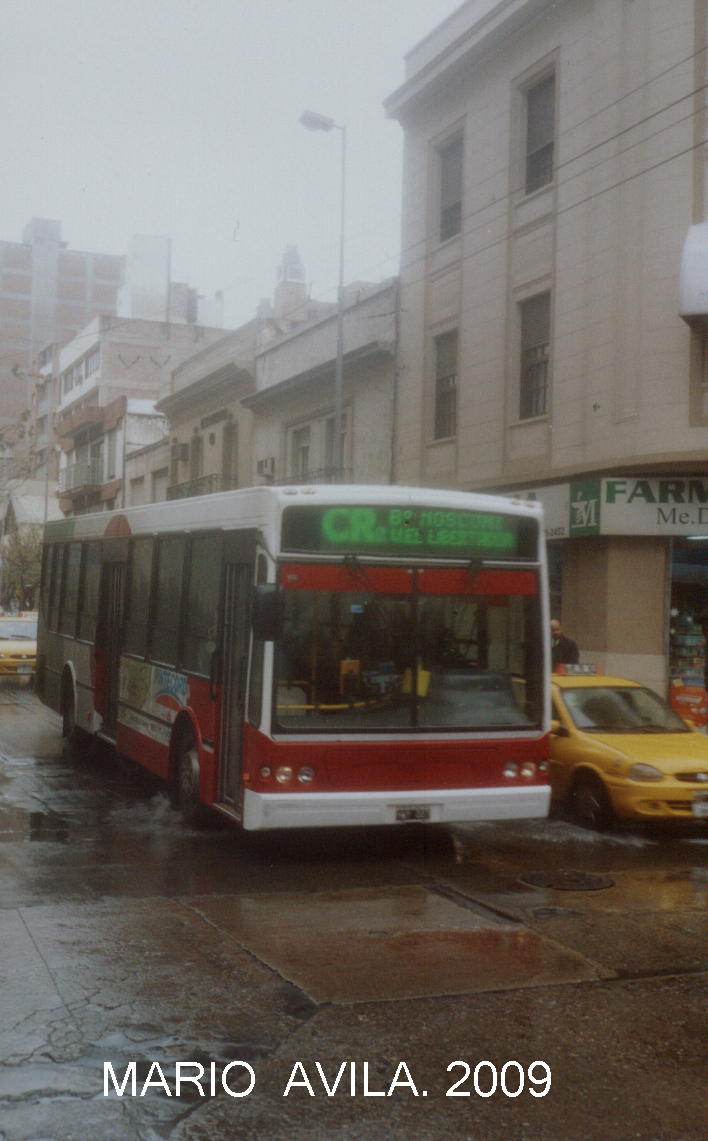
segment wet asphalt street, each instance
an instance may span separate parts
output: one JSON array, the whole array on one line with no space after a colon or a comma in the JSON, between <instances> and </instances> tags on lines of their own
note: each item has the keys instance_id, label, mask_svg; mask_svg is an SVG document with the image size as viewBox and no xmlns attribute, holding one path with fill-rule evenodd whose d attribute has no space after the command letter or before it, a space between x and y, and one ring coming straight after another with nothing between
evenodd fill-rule
<instances>
[{"instance_id":1,"label":"wet asphalt street","mask_svg":"<svg viewBox=\"0 0 708 1141\"><path fill-rule=\"evenodd\" d=\"M708 842L697 836L594 835L557 820L513 826L473 825L451 833L416 830L249 837L218 825L202 832L184 830L163 789L107 755L63 756L57 719L28 690L6 685L0 689L0 1141L242 1141L404 1141L704 1141L705 1104Z\"/></svg>"}]
</instances>

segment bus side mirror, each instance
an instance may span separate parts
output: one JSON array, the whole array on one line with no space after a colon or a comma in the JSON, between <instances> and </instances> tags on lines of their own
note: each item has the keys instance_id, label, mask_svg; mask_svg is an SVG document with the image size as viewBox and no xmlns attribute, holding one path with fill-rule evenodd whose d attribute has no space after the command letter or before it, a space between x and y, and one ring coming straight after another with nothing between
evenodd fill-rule
<instances>
[{"instance_id":1,"label":"bus side mirror","mask_svg":"<svg viewBox=\"0 0 708 1141\"><path fill-rule=\"evenodd\" d=\"M262 584L255 584L253 599L251 621L254 636L257 640L268 641L275 641L280 635L282 620L282 597L278 588L277 584Z\"/></svg>"}]
</instances>

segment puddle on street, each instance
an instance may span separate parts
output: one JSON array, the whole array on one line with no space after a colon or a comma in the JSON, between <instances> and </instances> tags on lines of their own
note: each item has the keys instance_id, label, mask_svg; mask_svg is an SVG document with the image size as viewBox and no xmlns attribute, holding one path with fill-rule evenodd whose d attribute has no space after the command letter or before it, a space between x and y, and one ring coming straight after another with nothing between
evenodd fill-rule
<instances>
[{"instance_id":1,"label":"puddle on street","mask_svg":"<svg viewBox=\"0 0 708 1141\"><path fill-rule=\"evenodd\" d=\"M198 911L318 1002L343 1003L466 993L582 981L604 977L602 969L579 954L557 946L539 934L514 923L474 912L422 887L409 887L255 896L231 900L199 900Z\"/></svg>"},{"instance_id":2,"label":"puddle on street","mask_svg":"<svg viewBox=\"0 0 708 1141\"><path fill-rule=\"evenodd\" d=\"M13 806L0 808L0 842L13 842L24 841L66 844L69 840L69 822L64 816L48 811L35 811Z\"/></svg>"}]
</instances>

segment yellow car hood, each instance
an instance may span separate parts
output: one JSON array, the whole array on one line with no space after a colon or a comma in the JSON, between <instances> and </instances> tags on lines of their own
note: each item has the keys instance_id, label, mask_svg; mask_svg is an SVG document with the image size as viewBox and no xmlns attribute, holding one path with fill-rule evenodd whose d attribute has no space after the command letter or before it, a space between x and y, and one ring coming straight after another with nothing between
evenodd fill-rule
<instances>
[{"instance_id":1,"label":"yellow car hood","mask_svg":"<svg viewBox=\"0 0 708 1141\"><path fill-rule=\"evenodd\" d=\"M708 737L695 732L683 733L601 733L583 734L589 741L598 742L607 747L617 754L621 754L631 763L646 763L654 766L667 774L699 770L708 772Z\"/></svg>"}]
</instances>

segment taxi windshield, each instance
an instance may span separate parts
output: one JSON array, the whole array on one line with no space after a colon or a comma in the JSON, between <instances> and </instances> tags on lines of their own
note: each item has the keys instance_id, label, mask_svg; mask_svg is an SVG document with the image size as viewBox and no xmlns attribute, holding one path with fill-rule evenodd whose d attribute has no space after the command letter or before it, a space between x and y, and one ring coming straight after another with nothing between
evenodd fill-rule
<instances>
[{"instance_id":1,"label":"taxi windshield","mask_svg":"<svg viewBox=\"0 0 708 1141\"><path fill-rule=\"evenodd\" d=\"M35 640L37 636L37 623L36 619L22 619L0 618L0 639L8 639Z\"/></svg>"},{"instance_id":2,"label":"taxi windshield","mask_svg":"<svg viewBox=\"0 0 708 1141\"><path fill-rule=\"evenodd\" d=\"M651 690L637 686L594 686L562 689L562 697L575 726L585 732L635 733L690 732L689 728L681 718L671 710L661 698Z\"/></svg>"}]
</instances>

